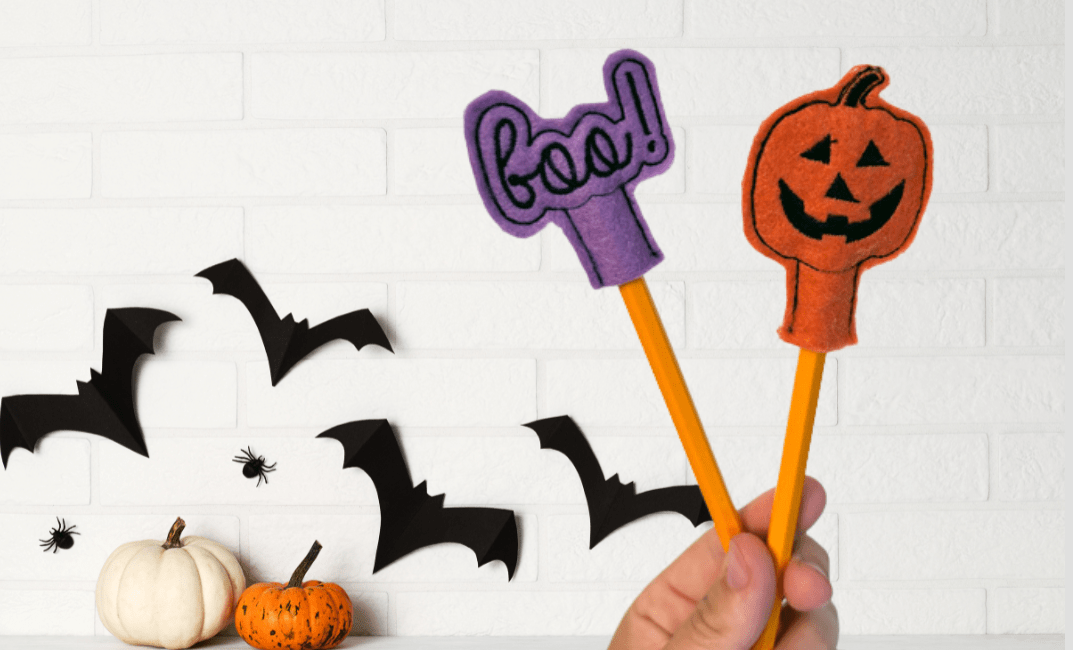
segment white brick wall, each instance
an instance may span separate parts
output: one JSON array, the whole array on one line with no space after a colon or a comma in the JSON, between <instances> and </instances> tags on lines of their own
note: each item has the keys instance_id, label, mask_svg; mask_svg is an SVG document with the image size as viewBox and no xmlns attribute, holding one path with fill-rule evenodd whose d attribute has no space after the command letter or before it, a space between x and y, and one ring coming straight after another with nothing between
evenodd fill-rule
<instances>
[{"instance_id":1,"label":"white brick wall","mask_svg":"<svg viewBox=\"0 0 1073 650\"><path fill-rule=\"evenodd\" d=\"M605 55L621 47L639 48L654 60L679 156L667 174L639 186L639 203L667 259L650 274L650 284L736 503L743 504L775 482L796 353L774 335L783 312L783 273L742 237L740 183L752 137L764 116L800 94L832 85L852 64L883 64L893 78L883 97L925 118L933 134L936 160L932 202L908 253L863 277L858 312L859 344L828 359L809 468L826 485L830 503L813 534L829 550L843 634L1012 634L1064 632L1065 419L1064 4L1061 0L764 0L188 0L0 0L0 393L71 392L101 360L100 326L109 307L142 306L171 310L184 319L160 329L156 356L139 364L137 400L151 459L96 437L64 432L43 440L35 454L15 450L0 479L0 634L106 634L92 610L94 582L106 555L123 541L163 536L176 515L234 550L253 581L285 579L314 537L326 546L310 577L341 582L356 601L356 633L403 635L506 634L608 634L641 587L702 531L671 514L628 525L590 552L581 485L565 457L542 449L523 422L568 413L587 431L605 471L646 489L694 480L617 293L588 289L573 251L555 228L522 241L495 227L477 197L460 131L464 104L488 88L507 89L548 117L605 97L600 72ZM509 507L520 515L521 555L514 582L499 562L475 569L472 552L451 544L429 547L372 576L379 515L372 482L358 469L341 470L341 446L313 436L342 421L380 417L396 425L413 476L454 505ZM330 343L272 388L261 344L247 311L192 274L234 256L247 262L280 312L316 322L366 306L381 320L397 352ZM267 486L245 479L231 457L247 446L278 465ZM37 544L59 516L79 527L74 548L45 555Z\"/></svg>"}]
</instances>

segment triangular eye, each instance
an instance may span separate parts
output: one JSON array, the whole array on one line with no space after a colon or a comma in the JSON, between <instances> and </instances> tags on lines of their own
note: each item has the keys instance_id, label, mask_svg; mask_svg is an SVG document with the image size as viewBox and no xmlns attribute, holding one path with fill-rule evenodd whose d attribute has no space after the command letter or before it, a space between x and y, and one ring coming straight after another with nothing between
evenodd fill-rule
<instances>
[{"instance_id":1,"label":"triangular eye","mask_svg":"<svg viewBox=\"0 0 1073 650\"><path fill-rule=\"evenodd\" d=\"M881 166L889 166L889 163L883 158L874 141L870 140L856 166L858 167Z\"/></svg>"},{"instance_id":2,"label":"triangular eye","mask_svg":"<svg viewBox=\"0 0 1073 650\"><path fill-rule=\"evenodd\" d=\"M832 141L831 137L828 133L823 139L801 154L801 157L827 164L830 162L830 152Z\"/></svg>"}]
</instances>

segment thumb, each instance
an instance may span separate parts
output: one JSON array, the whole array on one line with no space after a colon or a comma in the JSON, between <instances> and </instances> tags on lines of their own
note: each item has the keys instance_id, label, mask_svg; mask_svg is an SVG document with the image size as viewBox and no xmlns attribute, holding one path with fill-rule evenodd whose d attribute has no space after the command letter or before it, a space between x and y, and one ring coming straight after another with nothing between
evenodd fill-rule
<instances>
[{"instance_id":1,"label":"thumb","mask_svg":"<svg viewBox=\"0 0 1073 650\"><path fill-rule=\"evenodd\" d=\"M772 610L776 588L774 561L763 541L751 534L743 533L734 537L724 558L719 578L692 614L676 631L664 650L749 650L759 637Z\"/></svg>"}]
</instances>

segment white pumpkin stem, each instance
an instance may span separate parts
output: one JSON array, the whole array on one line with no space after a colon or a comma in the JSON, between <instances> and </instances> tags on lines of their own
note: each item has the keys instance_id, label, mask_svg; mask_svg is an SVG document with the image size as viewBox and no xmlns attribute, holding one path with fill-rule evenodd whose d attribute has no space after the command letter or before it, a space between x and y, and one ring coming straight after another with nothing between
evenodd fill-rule
<instances>
[{"instance_id":1,"label":"white pumpkin stem","mask_svg":"<svg viewBox=\"0 0 1073 650\"><path fill-rule=\"evenodd\" d=\"M285 588L290 588L301 587L305 575L317 557L322 548L318 541L314 541L313 545L305 557L295 570Z\"/></svg>"},{"instance_id":2,"label":"white pumpkin stem","mask_svg":"<svg viewBox=\"0 0 1073 650\"><path fill-rule=\"evenodd\" d=\"M180 538L186 524L182 518L178 517L174 523L170 531L166 540L162 546L165 549L181 548L183 545Z\"/></svg>"}]
</instances>

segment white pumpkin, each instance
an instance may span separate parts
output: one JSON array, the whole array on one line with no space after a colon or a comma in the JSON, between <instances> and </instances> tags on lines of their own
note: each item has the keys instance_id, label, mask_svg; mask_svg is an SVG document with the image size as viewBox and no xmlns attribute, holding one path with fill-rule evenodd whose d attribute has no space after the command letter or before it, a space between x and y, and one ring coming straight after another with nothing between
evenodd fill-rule
<instances>
[{"instance_id":1,"label":"white pumpkin","mask_svg":"<svg viewBox=\"0 0 1073 650\"><path fill-rule=\"evenodd\" d=\"M96 603L98 614L108 631L128 644L161 646L170 649L183 649L216 635L231 621L238 600L246 586L243 570L234 556L222 545L204 538L192 536L179 540L186 523L179 517L173 526L166 541L146 540L124 544L115 550L105 562L96 586Z\"/></svg>"}]
</instances>

